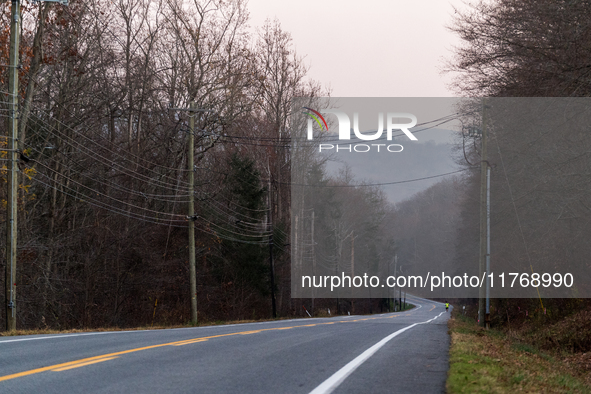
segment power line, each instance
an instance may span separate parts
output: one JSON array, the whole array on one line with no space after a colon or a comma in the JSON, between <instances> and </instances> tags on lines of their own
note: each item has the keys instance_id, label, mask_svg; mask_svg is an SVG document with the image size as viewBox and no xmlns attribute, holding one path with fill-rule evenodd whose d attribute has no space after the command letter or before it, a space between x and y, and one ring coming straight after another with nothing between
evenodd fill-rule
<instances>
[{"instance_id":1,"label":"power line","mask_svg":"<svg viewBox=\"0 0 591 394\"><path fill-rule=\"evenodd\" d=\"M31 178L36 182L48 187L56 190L75 199L114 213L150 223L164 225L170 225L174 227L186 228L186 224L182 225L171 224L174 222L185 222L185 220L177 219L161 219L157 217L149 217L131 212L128 212L123 209L111 206L86 195L77 195L79 192L65 185L60 185L65 189L69 190L75 194L69 193L68 192L40 180L36 177ZM47 178L49 183L51 180L46 174L38 173Z\"/></svg>"},{"instance_id":2,"label":"power line","mask_svg":"<svg viewBox=\"0 0 591 394\"><path fill-rule=\"evenodd\" d=\"M54 189L77 200L87 203L91 205L117 214L149 223L179 228L186 228L186 220L182 219L161 219L157 217L149 217L135 213L126 211L122 209L108 205L85 195L76 196L79 192L67 186L62 185L63 188L70 190L76 194L69 193L61 189L42 181L33 176L34 181L49 188ZM226 231L239 236L248 236L246 235L230 231L214 223L204 220L207 223L221 229L222 234L206 228L199 227L199 230L207 234L212 235L221 239L235 242L265 246L267 245L267 240L255 241L251 241L237 238L226 235L223 232ZM263 238L267 233L262 233L256 237ZM45 177L51 182L47 175L40 173ZM180 222L184 223L182 225L178 224Z\"/></svg>"},{"instance_id":3,"label":"power line","mask_svg":"<svg viewBox=\"0 0 591 394\"><path fill-rule=\"evenodd\" d=\"M146 193L136 190L128 188L98 175L93 173L90 175L84 173L83 170L88 170L80 165L76 165L76 168L71 167L62 162L61 164L67 169L81 176L90 180L125 193L129 193L145 199L151 199L156 201L173 203L176 202L187 202L185 201L176 199L174 200L166 199L170 197L176 198L188 196L188 194L179 195L177 194L173 195L169 194L156 194ZM23 143L23 145L38 153L39 156L33 160L43 166L39 158L41 156L47 159L51 159L47 154L39 150L35 147L27 143ZM60 155L65 155L63 152L57 151ZM74 164L78 164L75 161Z\"/></svg>"},{"instance_id":4,"label":"power line","mask_svg":"<svg viewBox=\"0 0 591 394\"><path fill-rule=\"evenodd\" d=\"M431 179L454 174L466 171L473 168L465 168L456 171L439 174L436 175L419 178L410 179L406 180L389 182L369 184L360 184L338 185L323 185L305 184L287 183L277 182L283 184L288 184L294 186L312 187L341 188L371 187L376 186L381 186L398 184L415 182L423 180Z\"/></svg>"},{"instance_id":5,"label":"power line","mask_svg":"<svg viewBox=\"0 0 591 394\"><path fill-rule=\"evenodd\" d=\"M49 129L44 121L39 118L34 117L30 120L41 122L41 127L49 133L59 138L61 142L63 142L75 149L77 153L80 153L105 165L117 168L123 173L142 182L157 182L161 184L157 186L170 190L178 190L177 186L173 184L152 178L146 175L141 174L136 171L129 170L128 167L113 160L106 158L70 137L56 130L53 126L49 125ZM162 177L168 178L168 176L158 173L154 170L143 166L140 166L130 162L129 165L135 165ZM98 144L87 137L77 132L62 122L58 121L65 127L98 145ZM125 160L124 156L117 155Z\"/></svg>"},{"instance_id":6,"label":"power line","mask_svg":"<svg viewBox=\"0 0 591 394\"><path fill-rule=\"evenodd\" d=\"M156 211L146 208L140 207L130 203L123 201L119 200L116 198L105 194L81 183L39 162L38 164L57 175L75 184L96 194L112 200L115 202L123 204L128 206L131 208L135 208L146 211L152 213L160 214L175 217L182 217L182 215ZM41 173L49 179L51 179L45 174ZM88 197L87 195L81 193L81 195Z\"/></svg>"},{"instance_id":7,"label":"power line","mask_svg":"<svg viewBox=\"0 0 591 394\"><path fill-rule=\"evenodd\" d=\"M122 189L119 185L111 183L108 184L115 187L114 188L128 192L144 198L152 196L151 195L125 188ZM114 200L121 203L127 204L139 209L146 209L141 207L115 199L114 197L108 196L96 190L84 185L81 185L92 192ZM38 161L39 165L55 173L57 172L41 162ZM225 215L231 216L233 214L221 211L219 207L214 207L217 211ZM241 224L255 226L260 225L255 223L248 223L241 220ZM60 173L59 175L66 178L79 185L80 183L75 181L71 178L66 177ZM25 144L41 154L43 153L28 144ZM241 215L241 214L235 211L231 211L237 215ZM87 178L97 181L99 181L90 177L86 175ZM164 200L159 201L174 202L176 201ZM213 225L217 225L211 222L209 223ZM245 209L250 209L243 207L239 207ZM175 202L183 202L178 200ZM238 232L234 234L240 235ZM259 210L261 212L265 210ZM247 217L246 215L242 215L243 216ZM224 228L219 226L217 227ZM258 237L258 231L257 234Z\"/></svg>"}]
</instances>

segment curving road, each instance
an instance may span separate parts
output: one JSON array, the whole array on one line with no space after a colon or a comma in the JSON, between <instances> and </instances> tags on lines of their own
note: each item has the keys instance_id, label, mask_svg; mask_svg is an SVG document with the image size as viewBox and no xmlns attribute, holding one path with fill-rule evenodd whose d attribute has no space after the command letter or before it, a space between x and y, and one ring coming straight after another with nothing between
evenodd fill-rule
<instances>
[{"instance_id":1,"label":"curving road","mask_svg":"<svg viewBox=\"0 0 591 394\"><path fill-rule=\"evenodd\" d=\"M449 338L446 325L448 317L443 304L428 300L408 297L408 301L418 306L410 311L367 316L303 319L221 326L145 331L127 331L0 338L0 393L195 393L380 393L444 393L448 364Z\"/></svg>"}]
</instances>

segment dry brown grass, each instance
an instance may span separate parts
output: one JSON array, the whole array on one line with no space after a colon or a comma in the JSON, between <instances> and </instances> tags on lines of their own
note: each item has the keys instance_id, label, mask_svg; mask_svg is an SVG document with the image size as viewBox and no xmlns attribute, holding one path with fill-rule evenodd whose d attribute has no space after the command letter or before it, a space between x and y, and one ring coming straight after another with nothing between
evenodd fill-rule
<instances>
[{"instance_id":1,"label":"dry brown grass","mask_svg":"<svg viewBox=\"0 0 591 394\"><path fill-rule=\"evenodd\" d=\"M515 339L500 331L483 329L477 326L474 321L460 317L450 319L449 326L451 336L450 363L447 385L448 393L511 393L515 392L536 393L591 393L591 384L588 371L583 364L589 361L588 357L581 360L582 364L574 360L568 361L559 354L543 351L538 348Z\"/></svg>"},{"instance_id":2,"label":"dry brown grass","mask_svg":"<svg viewBox=\"0 0 591 394\"><path fill-rule=\"evenodd\" d=\"M153 325L155 326L132 327L128 328L112 327L89 328L79 329L60 330L50 329L20 330L0 332L0 336L10 336L33 335L56 334L81 333L90 332L124 331L147 330L154 330L167 329L191 327L190 325ZM199 322L195 327L222 325L239 324L278 320L282 319L263 319L261 320L243 320L221 321L213 321Z\"/></svg>"}]
</instances>

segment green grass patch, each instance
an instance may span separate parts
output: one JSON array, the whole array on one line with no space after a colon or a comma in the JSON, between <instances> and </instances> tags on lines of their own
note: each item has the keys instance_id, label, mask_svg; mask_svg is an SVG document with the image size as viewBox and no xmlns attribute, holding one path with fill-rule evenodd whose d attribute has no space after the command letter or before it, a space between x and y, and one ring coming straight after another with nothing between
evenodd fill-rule
<instances>
[{"instance_id":1,"label":"green grass patch","mask_svg":"<svg viewBox=\"0 0 591 394\"><path fill-rule=\"evenodd\" d=\"M540 354L540 352L538 349L531 345L522 343L515 343L511 345L513 349L519 352L524 353L536 354Z\"/></svg>"},{"instance_id":2,"label":"green grass patch","mask_svg":"<svg viewBox=\"0 0 591 394\"><path fill-rule=\"evenodd\" d=\"M451 336L450 367L448 374L447 393L511 393L515 392L536 393L591 393L591 387L586 379L589 375L585 371L573 369L572 365L565 364L560 359L549 355L532 345L519 342L497 330L486 330L477 326L475 321L460 315L449 320L449 331Z\"/></svg>"}]
</instances>

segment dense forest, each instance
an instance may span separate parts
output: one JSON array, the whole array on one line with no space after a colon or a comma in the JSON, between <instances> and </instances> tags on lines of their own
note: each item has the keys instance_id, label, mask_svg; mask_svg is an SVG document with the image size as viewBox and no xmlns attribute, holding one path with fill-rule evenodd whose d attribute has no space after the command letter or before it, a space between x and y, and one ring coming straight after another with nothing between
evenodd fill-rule
<instances>
[{"instance_id":1,"label":"dense forest","mask_svg":"<svg viewBox=\"0 0 591 394\"><path fill-rule=\"evenodd\" d=\"M497 270L531 272L536 269L545 272L577 272L579 291L574 289L568 296L573 298L552 298L552 290L541 285L537 292L532 288L530 299L500 298L492 301L491 314L494 323L501 324L529 319L554 320L586 308L588 304L585 280L589 267L589 219L591 215L589 200L591 159L589 148L591 137L589 126L589 101L578 97L588 97L591 56L591 4L587 1L537 1L498 0L473 2L464 10L457 10L450 28L463 40L448 61L447 70L456 76L454 88L458 94L473 97L492 97L481 107L475 120L466 118L466 122L486 123L488 134L488 155L483 159L478 140L473 144L466 133L458 138L465 141L465 150L457 155L464 166L481 166L484 159L491 168L491 264ZM479 206L480 171L472 171L465 181L465 195L462 201L456 243L456 260L463 262L478 262ZM564 96L569 99L550 99Z\"/></svg>"},{"instance_id":2,"label":"dense forest","mask_svg":"<svg viewBox=\"0 0 591 394\"><path fill-rule=\"evenodd\" d=\"M72 1L68 7L50 3L24 4L20 52L18 246L16 279L18 328L126 327L159 324L188 324L191 320L189 222L194 223L198 322L271 318L274 303L278 316L304 315L306 308L313 314L319 306L331 308L331 301L314 305L314 299L295 300L291 297L290 188L292 98L328 96L329 92L307 76L307 66L296 52L290 35L274 20L253 31L248 25L248 11L244 1L134 1L102 2ZM378 189L356 188L354 176L327 177L323 163L310 152L308 175L333 184L352 185L349 191L330 197L327 190L311 197L326 208L336 201L346 208L370 197L365 209L346 221L348 226L365 226L358 236L369 238L386 220L385 212L392 209ZM1 11L3 20L1 64L8 64L10 4L4 1ZM359 258L369 262L383 245L384 239L359 254ZM356 312L370 312L380 300L356 303ZM5 67L0 77L3 97L8 97L8 73ZM346 299L332 311L343 312L354 310L354 303ZM5 208L8 197L5 165L1 195ZM0 243L6 243L6 215L2 215ZM8 102L2 99L0 116L8 118ZM195 213L188 215L189 196L194 195ZM194 154L194 168L188 168L189 150ZM7 122L2 122L2 135L7 135ZM194 191L191 195L190 172L194 177Z\"/></svg>"},{"instance_id":3,"label":"dense forest","mask_svg":"<svg viewBox=\"0 0 591 394\"><path fill-rule=\"evenodd\" d=\"M290 35L272 20L252 33L248 26L248 13L244 1L126 1L110 2L100 1L73 1L66 7L53 3L23 3L20 61L19 122L19 225L17 278L18 324L20 328L51 327L56 328L141 325L146 324L183 324L190 321L188 246L188 222L193 219L196 227L197 297L200 320L249 319L271 316L269 246L273 236L276 298L279 315L292 314L289 289L289 160L289 115L292 96L327 95L320 85L306 77L307 67L295 51ZM2 22L0 64L8 65L10 2L1 3ZM195 216L187 217L190 170L195 178ZM2 97L8 95L8 69L3 66L0 78ZM7 99L0 101L2 135L6 135ZM187 151L193 149L195 160L193 169L187 169ZM1 197L6 208L6 171L3 172ZM5 243L5 215L1 215L1 240ZM188 112L191 103L204 112ZM194 130L189 130L189 117L194 115ZM194 137L194 147L187 145L190 132Z\"/></svg>"},{"instance_id":4,"label":"dense forest","mask_svg":"<svg viewBox=\"0 0 591 394\"><path fill-rule=\"evenodd\" d=\"M401 264L419 270L436 262L450 271L457 264L475 264L479 257L480 172L472 170L445 180L393 206L379 187L362 187L350 170L329 177L322 161L309 157L306 180L330 187L309 189L304 198L313 203L292 222L290 113L293 97L324 97L331 93L307 76L307 66L278 21L269 21L253 33L248 24L248 10L243 0L73 1L66 7L50 3L23 3L19 76L19 161L17 305L19 328L127 327L154 324L185 324L190 321L188 222L195 223L197 299L199 321L270 318L273 293L279 317L324 311L366 313L392 307L383 299L295 299L291 297L292 263L307 260L324 268L350 270L366 265L391 265L395 253ZM534 262L561 262L560 267L588 267L590 202L590 130L557 128L554 135L544 135L527 123L514 128L489 124L489 161L492 165L491 198L492 261L499 267L530 267ZM462 40L445 67L456 76L456 94L470 97L586 97L590 95L591 45L591 4L584 0L496 1L476 1L455 15L450 27ZM587 306L586 299L505 299L494 300L491 312L496 324L532 316L558 316ZM0 4L0 118L0 135L7 136L10 2ZM457 163L466 168L481 166L479 147L458 130ZM195 175L195 216L188 217L189 172ZM7 202L6 169L3 164L0 191L3 211ZM6 246L6 215L0 215L0 245ZM303 249L291 249L290 233L303 237ZM482 122L482 114L468 111L462 122ZM331 234L322 245L313 242L313 231ZM2 160L6 162L8 137L2 137ZM186 168L190 148L195 156L194 168ZM2 273L7 265L4 255L0 260ZM193 105L202 112L186 111ZM195 128L188 127L192 115Z\"/></svg>"}]
</instances>

